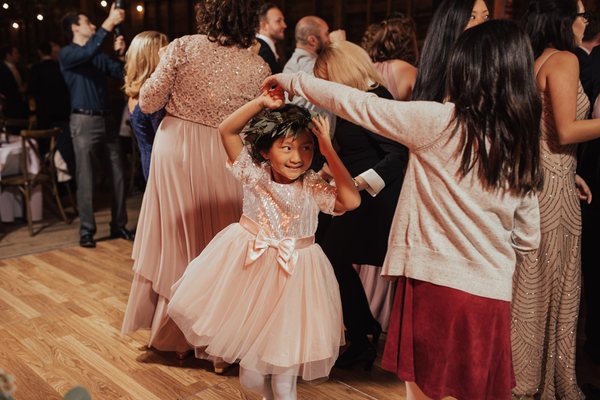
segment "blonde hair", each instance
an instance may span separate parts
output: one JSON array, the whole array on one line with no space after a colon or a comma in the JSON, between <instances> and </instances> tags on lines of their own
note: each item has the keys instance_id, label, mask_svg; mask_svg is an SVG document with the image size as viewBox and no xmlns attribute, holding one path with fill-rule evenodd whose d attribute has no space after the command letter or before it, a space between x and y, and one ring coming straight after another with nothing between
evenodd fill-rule
<instances>
[{"instance_id":1,"label":"blonde hair","mask_svg":"<svg viewBox=\"0 0 600 400\"><path fill-rule=\"evenodd\" d=\"M360 90L367 91L375 84L383 85L383 78L380 74L374 67L369 56L366 51L356 44L346 41L337 41L325 46L319 55L315 63L314 70L315 76L326 79L330 81L343 84Z\"/></svg>"},{"instance_id":2,"label":"blonde hair","mask_svg":"<svg viewBox=\"0 0 600 400\"><path fill-rule=\"evenodd\" d=\"M138 97L141 86L150 76L156 68L159 62L159 50L168 44L168 40L165 34L155 31L145 31L138 34L134 37L126 54L125 75L123 89L128 96L134 98Z\"/></svg>"}]
</instances>

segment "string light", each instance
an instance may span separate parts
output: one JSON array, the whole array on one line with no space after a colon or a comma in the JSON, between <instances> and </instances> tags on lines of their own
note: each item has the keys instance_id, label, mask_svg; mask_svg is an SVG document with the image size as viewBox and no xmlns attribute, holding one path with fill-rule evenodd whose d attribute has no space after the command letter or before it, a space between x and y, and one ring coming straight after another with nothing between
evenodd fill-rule
<instances>
[{"instance_id":1,"label":"string light","mask_svg":"<svg viewBox=\"0 0 600 400\"><path fill-rule=\"evenodd\" d=\"M137 5L136 10L140 13L142 13L144 9L142 5Z\"/></svg>"},{"instance_id":2,"label":"string light","mask_svg":"<svg viewBox=\"0 0 600 400\"><path fill-rule=\"evenodd\" d=\"M9 4L7 3L3 3L2 7L6 10L9 9Z\"/></svg>"},{"instance_id":3,"label":"string light","mask_svg":"<svg viewBox=\"0 0 600 400\"><path fill-rule=\"evenodd\" d=\"M42 14L38 14L36 18L37 18L38 21L43 21L44 19L43 15Z\"/></svg>"},{"instance_id":4,"label":"string light","mask_svg":"<svg viewBox=\"0 0 600 400\"><path fill-rule=\"evenodd\" d=\"M107 1L103 0L100 2L100 5L103 7L107 7L108 4Z\"/></svg>"},{"instance_id":5,"label":"string light","mask_svg":"<svg viewBox=\"0 0 600 400\"><path fill-rule=\"evenodd\" d=\"M17 22L13 22L12 27L12 28L17 29L19 29L19 24Z\"/></svg>"}]
</instances>

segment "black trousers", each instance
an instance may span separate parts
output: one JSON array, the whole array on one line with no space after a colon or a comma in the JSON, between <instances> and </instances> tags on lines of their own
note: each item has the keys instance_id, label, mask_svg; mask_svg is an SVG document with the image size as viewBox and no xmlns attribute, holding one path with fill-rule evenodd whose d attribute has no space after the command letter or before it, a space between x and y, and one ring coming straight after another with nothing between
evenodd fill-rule
<instances>
[{"instance_id":1,"label":"black trousers","mask_svg":"<svg viewBox=\"0 0 600 400\"><path fill-rule=\"evenodd\" d=\"M324 251L333 266L334 272L338 282L341 298L344 322L349 339L352 345L364 346L368 345L367 334L372 332L373 327L377 322L372 315L366 295L362 283L358 274L354 268L346 246L335 238L327 237L322 245Z\"/></svg>"}]
</instances>

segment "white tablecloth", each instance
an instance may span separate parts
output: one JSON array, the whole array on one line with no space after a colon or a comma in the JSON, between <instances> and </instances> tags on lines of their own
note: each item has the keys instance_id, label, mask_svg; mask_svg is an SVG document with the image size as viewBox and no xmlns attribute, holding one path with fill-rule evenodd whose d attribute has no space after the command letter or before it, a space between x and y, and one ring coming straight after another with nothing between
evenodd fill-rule
<instances>
[{"instance_id":1,"label":"white tablecloth","mask_svg":"<svg viewBox=\"0 0 600 400\"><path fill-rule=\"evenodd\" d=\"M17 136L9 136L10 143L2 143L0 146L0 178L20 173L20 159L22 151L22 145L21 138ZM15 218L22 218L26 215L23 209L23 200L20 191L15 187L4 188L0 188L0 218L2 222L13 222ZM39 185L32 189L31 199L32 219L37 222L42 219L43 200L42 195L42 187ZM39 172L39 161L35 155L33 149L28 149L28 165L30 174Z\"/></svg>"}]
</instances>

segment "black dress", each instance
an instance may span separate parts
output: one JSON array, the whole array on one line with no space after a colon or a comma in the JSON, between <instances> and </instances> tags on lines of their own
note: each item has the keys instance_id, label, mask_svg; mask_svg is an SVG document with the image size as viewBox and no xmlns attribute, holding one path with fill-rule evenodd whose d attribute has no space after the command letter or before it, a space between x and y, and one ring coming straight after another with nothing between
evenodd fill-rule
<instances>
[{"instance_id":1,"label":"black dress","mask_svg":"<svg viewBox=\"0 0 600 400\"><path fill-rule=\"evenodd\" d=\"M372 168L385 182L385 186L374 198L365 190L360 192L362 202L359 208L333 218L319 239L322 247L332 264L340 289L345 324L350 341L354 349L351 353L363 358L365 350L374 357L374 350L370 350L366 335L377 331L380 327L373 317L360 279L352 264L382 265L387 251L387 245L390 228L400 192L408 158L408 151L406 147L371 132L359 126L338 117L335 130L334 139L339 148L339 156L353 178ZM389 91L381 85L369 91L382 98L393 99ZM345 362L346 366L352 364Z\"/></svg>"}]
</instances>

